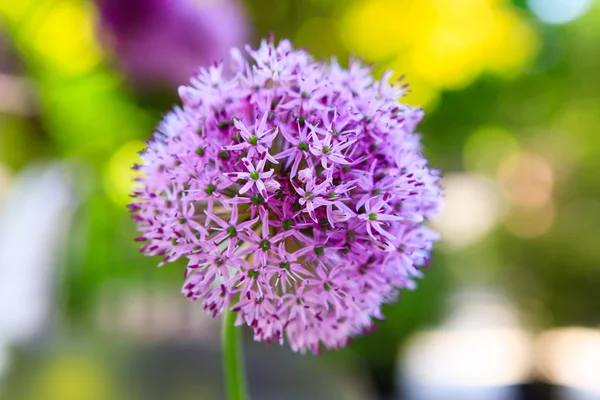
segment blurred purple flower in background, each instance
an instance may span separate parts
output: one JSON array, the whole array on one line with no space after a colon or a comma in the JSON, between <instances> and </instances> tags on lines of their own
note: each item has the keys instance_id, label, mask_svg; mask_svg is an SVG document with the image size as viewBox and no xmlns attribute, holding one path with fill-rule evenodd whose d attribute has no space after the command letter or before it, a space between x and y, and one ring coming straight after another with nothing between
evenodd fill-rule
<instances>
[{"instance_id":1,"label":"blurred purple flower in background","mask_svg":"<svg viewBox=\"0 0 600 400\"><path fill-rule=\"evenodd\" d=\"M181 84L201 66L220 60L226 57L230 48L247 42L249 30L244 11L238 2L234 0L209 1L203 2L192 0L97 0L99 11L100 33L106 45L112 49L115 60L133 82L146 85L172 86Z\"/></svg>"}]
</instances>

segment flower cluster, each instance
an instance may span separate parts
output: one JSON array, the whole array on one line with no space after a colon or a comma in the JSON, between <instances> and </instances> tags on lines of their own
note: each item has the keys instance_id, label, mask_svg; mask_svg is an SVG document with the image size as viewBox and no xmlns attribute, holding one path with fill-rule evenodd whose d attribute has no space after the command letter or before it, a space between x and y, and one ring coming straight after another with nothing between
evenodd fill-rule
<instances>
[{"instance_id":1,"label":"flower cluster","mask_svg":"<svg viewBox=\"0 0 600 400\"><path fill-rule=\"evenodd\" d=\"M286 39L276 45L272 40L262 42L258 49L246 48L250 61L234 48L230 72L220 63L203 70L178 92L184 105L165 116L143 156L134 202L129 206L142 233L143 253L164 257L161 265L184 256L188 260L182 292L190 299L201 301L205 310L215 316L228 308L237 313L236 324L252 326L256 340L288 342L294 351L318 353L321 345L328 349L343 347L351 338L371 329L373 318L382 318L381 305L396 299L400 288L414 288L414 278L421 276L420 268L426 264L437 234L422 224L439 210L440 199L439 177L420 152L420 137L413 131L423 115L421 110L401 104L398 100L406 91L405 85L390 84L387 73L380 82L372 79L371 69L354 60L346 70L334 60L328 63L315 62L305 51L294 49Z\"/></svg>"}]
</instances>

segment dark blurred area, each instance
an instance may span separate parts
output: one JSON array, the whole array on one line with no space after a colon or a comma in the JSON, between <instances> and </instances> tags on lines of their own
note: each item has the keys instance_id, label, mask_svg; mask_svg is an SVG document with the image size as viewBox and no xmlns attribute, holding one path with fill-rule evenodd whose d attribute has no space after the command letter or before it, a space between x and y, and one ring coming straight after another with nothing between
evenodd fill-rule
<instances>
[{"instance_id":1,"label":"dark blurred area","mask_svg":"<svg viewBox=\"0 0 600 400\"><path fill-rule=\"evenodd\" d=\"M219 324L179 294L183 268L180 264L156 268L157 260L141 256L134 241L135 231L126 209L132 176L130 169L161 115L177 102L176 89L202 65L229 58L229 47L255 43L272 32L310 50L317 58L360 56L375 64L379 76L385 68L405 76L412 90L404 101L425 108L427 118L420 128L431 163L444 171L445 209L433 225L442 234L429 269L415 291L402 293L401 302L387 307L375 333L357 339L345 350L317 357L294 354L285 346L259 344L246 337L246 359L253 399L600 399L600 135L600 1L594 0L117 0L0 0L0 400L222 399Z\"/></svg>"}]
</instances>

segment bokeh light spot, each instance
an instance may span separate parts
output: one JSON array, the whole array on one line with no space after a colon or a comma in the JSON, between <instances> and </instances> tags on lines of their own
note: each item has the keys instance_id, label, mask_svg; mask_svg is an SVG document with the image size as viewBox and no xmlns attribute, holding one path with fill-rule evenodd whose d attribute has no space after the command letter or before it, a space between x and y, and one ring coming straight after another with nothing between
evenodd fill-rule
<instances>
[{"instance_id":1,"label":"bokeh light spot","mask_svg":"<svg viewBox=\"0 0 600 400\"><path fill-rule=\"evenodd\" d=\"M513 154L503 160L498 169L498 180L508 197L512 203L521 207L534 208L542 206L550 200L554 181L554 173L551 166L546 159L539 155L532 153L522 153L520 154Z\"/></svg>"},{"instance_id":2,"label":"bokeh light spot","mask_svg":"<svg viewBox=\"0 0 600 400\"><path fill-rule=\"evenodd\" d=\"M41 20L34 33L33 44L44 60L50 62L54 67L67 74L81 74L95 66L102 60L102 54L96 38L93 23L93 14L91 5L76 1L62 1L55 3Z\"/></svg>"},{"instance_id":3,"label":"bokeh light spot","mask_svg":"<svg viewBox=\"0 0 600 400\"><path fill-rule=\"evenodd\" d=\"M543 235L549 231L554 224L556 216L555 205L551 202L547 202L544 206L537 208L533 208L512 207L506 218L505 223L506 228L515 236L522 239L532 239Z\"/></svg>"},{"instance_id":4,"label":"bokeh light spot","mask_svg":"<svg viewBox=\"0 0 600 400\"><path fill-rule=\"evenodd\" d=\"M549 24L564 24L573 21L587 12L592 4L592 0L528 0L528 6L531 10L540 20Z\"/></svg>"},{"instance_id":5,"label":"bokeh light spot","mask_svg":"<svg viewBox=\"0 0 600 400\"><path fill-rule=\"evenodd\" d=\"M540 372L551 382L588 391L596 395L600 395L600 381L598 377L598 368L600 364L600 330L580 327L571 327L553 330L543 333L537 341L539 359L537 361ZM584 396L576 398L589 398Z\"/></svg>"},{"instance_id":6,"label":"bokeh light spot","mask_svg":"<svg viewBox=\"0 0 600 400\"><path fill-rule=\"evenodd\" d=\"M513 135L499 127L482 127L473 133L466 142L463 151L463 164L468 171L486 174L491 176L495 175L498 167L502 161L512 154L517 153L519 149L519 144Z\"/></svg>"},{"instance_id":7,"label":"bokeh light spot","mask_svg":"<svg viewBox=\"0 0 600 400\"><path fill-rule=\"evenodd\" d=\"M401 74L406 74L418 87L420 82L427 83L428 89L423 99L407 98L412 104L421 102L424 107L427 101L433 101L437 96L433 93L446 89L461 89L467 86L483 73L489 71L503 75L511 75L519 71L529 63L538 51L538 39L535 31L508 1L498 0L424 0L417 2L406 0L380 0L368 1L364 0L354 3L342 20L343 38L349 50L365 56L368 60L405 67L394 70Z\"/></svg>"},{"instance_id":8,"label":"bokeh light spot","mask_svg":"<svg viewBox=\"0 0 600 400\"><path fill-rule=\"evenodd\" d=\"M125 205L130 202L131 198L129 196L132 190L134 180L137 175L135 171L131 170L132 165L141 161L139 154L146 146L142 141L131 141L126 143L116 151L109 161L105 173L105 186L106 190L112 199L119 205Z\"/></svg>"},{"instance_id":9,"label":"bokeh light spot","mask_svg":"<svg viewBox=\"0 0 600 400\"><path fill-rule=\"evenodd\" d=\"M78 355L62 355L49 361L50 365L42 370L35 383L32 387L33 394L32 398L52 400L78 400L82 399L91 400L109 400L114 398L114 390L111 386L112 381L102 365L95 359Z\"/></svg>"},{"instance_id":10,"label":"bokeh light spot","mask_svg":"<svg viewBox=\"0 0 600 400\"><path fill-rule=\"evenodd\" d=\"M482 176L467 174L454 174L445 177L444 182L446 198L440 214L435 221L435 226L441 233L444 243L455 249L463 248L483 238L496 224L503 217L505 210L505 204L500 190L493 181Z\"/></svg>"},{"instance_id":11,"label":"bokeh light spot","mask_svg":"<svg viewBox=\"0 0 600 400\"><path fill-rule=\"evenodd\" d=\"M449 299L452 309L443 325L436 330L418 333L407 342L407 348L402 370L416 391L407 398L426 399L507 399L513 396L504 396L492 389L526 381L532 367L532 345L531 335L520 326L517 315L517 311L502 294L489 291L471 289L460 292L453 298Z\"/></svg>"}]
</instances>

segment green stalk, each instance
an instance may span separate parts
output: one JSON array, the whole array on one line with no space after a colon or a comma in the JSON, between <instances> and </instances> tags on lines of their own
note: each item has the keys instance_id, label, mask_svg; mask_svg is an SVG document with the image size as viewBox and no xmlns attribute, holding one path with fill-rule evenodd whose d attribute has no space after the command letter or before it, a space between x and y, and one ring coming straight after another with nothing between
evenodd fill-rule
<instances>
[{"instance_id":1,"label":"green stalk","mask_svg":"<svg viewBox=\"0 0 600 400\"><path fill-rule=\"evenodd\" d=\"M223 317L222 334L223 370L225 387L228 400L247 400L248 398L245 379L243 353L242 355L241 335L242 329L234 326L236 317L236 313L228 309L224 313Z\"/></svg>"}]
</instances>

